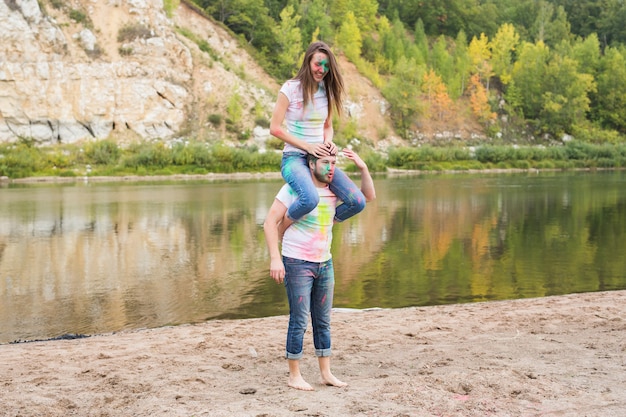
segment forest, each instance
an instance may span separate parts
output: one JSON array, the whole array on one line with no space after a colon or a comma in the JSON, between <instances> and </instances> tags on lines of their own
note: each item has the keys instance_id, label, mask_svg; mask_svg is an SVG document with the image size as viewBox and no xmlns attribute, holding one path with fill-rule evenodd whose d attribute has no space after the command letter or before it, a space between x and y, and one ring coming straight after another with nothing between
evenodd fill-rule
<instances>
[{"instance_id":1,"label":"forest","mask_svg":"<svg viewBox=\"0 0 626 417\"><path fill-rule=\"evenodd\" d=\"M414 139L420 120L428 119L443 122L462 111L468 113L494 142L504 144L518 143L525 144L559 142L570 139L599 144L626 142L626 2L621 0L415 0L187 0L238 35L268 72L279 81L294 75L306 46L313 40L323 40L342 53L382 92L390 107L389 111L398 134L410 141Z\"/></svg>"}]
</instances>

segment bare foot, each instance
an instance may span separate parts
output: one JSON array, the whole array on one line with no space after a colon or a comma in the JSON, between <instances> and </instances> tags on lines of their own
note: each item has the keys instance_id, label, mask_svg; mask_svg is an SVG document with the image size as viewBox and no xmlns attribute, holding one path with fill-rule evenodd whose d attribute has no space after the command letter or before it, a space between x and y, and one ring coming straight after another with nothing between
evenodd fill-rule
<instances>
[{"instance_id":1,"label":"bare foot","mask_svg":"<svg viewBox=\"0 0 626 417\"><path fill-rule=\"evenodd\" d=\"M314 391L314 388L301 377L303 376L298 376L296 377L289 377L288 386L295 389L306 391Z\"/></svg>"},{"instance_id":2,"label":"bare foot","mask_svg":"<svg viewBox=\"0 0 626 417\"><path fill-rule=\"evenodd\" d=\"M344 387L348 385L348 384L338 379L334 376L334 375L330 374L329 375L325 377L321 377L320 382L321 384L329 386L340 387Z\"/></svg>"}]
</instances>

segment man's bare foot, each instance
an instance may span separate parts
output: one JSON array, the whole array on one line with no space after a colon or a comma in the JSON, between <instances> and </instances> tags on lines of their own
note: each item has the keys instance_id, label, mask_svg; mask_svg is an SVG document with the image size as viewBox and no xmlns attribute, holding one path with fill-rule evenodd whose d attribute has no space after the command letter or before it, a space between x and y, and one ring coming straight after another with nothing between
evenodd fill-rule
<instances>
[{"instance_id":1,"label":"man's bare foot","mask_svg":"<svg viewBox=\"0 0 626 417\"><path fill-rule=\"evenodd\" d=\"M344 387L348 385L348 384L338 379L334 376L334 375L330 374L329 375L324 377L324 376L320 378L320 383L323 385L339 387Z\"/></svg>"},{"instance_id":2,"label":"man's bare foot","mask_svg":"<svg viewBox=\"0 0 626 417\"><path fill-rule=\"evenodd\" d=\"M296 377L289 377L288 386L295 389L306 391L314 391L314 388L301 377L303 376L298 376Z\"/></svg>"}]
</instances>

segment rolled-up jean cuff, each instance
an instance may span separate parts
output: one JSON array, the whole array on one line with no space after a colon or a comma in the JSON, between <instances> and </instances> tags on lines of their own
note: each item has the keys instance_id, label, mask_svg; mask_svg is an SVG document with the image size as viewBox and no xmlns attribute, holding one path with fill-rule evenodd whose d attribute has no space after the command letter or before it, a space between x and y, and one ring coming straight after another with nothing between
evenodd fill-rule
<instances>
[{"instance_id":1,"label":"rolled-up jean cuff","mask_svg":"<svg viewBox=\"0 0 626 417\"><path fill-rule=\"evenodd\" d=\"M286 351L285 354L285 358L291 360L299 360L302 358L303 354L301 351L299 354L296 354L290 353Z\"/></svg>"},{"instance_id":2,"label":"rolled-up jean cuff","mask_svg":"<svg viewBox=\"0 0 626 417\"><path fill-rule=\"evenodd\" d=\"M315 353L316 357L327 357L331 356L331 349L329 348L327 349L315 349Z\"/></svg>"}]
</instances>

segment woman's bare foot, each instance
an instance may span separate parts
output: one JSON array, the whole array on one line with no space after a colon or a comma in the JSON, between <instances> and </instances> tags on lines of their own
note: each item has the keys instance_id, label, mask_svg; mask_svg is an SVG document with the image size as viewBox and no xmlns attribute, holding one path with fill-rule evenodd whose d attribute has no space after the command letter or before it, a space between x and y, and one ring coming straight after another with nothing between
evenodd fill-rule
<instances>
[{"instance_id":1,"label":"woman's bare foot","mask_svg":"<svg viewBox=\"0 0 626 417\"><path fill-rule=\"evenodd\" d=\"M320 383L324 385L331 386L340 387L344 387L348 385L348 384L338 379L333 375L331 374L326 375L328 376L322 376L320 379Z\"/></svg>"},{"instance_id":2,"label":"woman's bare foot","mask_svg":"<svg viewBox=\"0 0 626 417\"><path fill-rule=\"evenodd\" d=\"M306 391L314 391L314 388L308 383L304 380L302 376L291 377L290 375L288 383L288 386L295 389Z\"/></svg>"}]
</instances>

